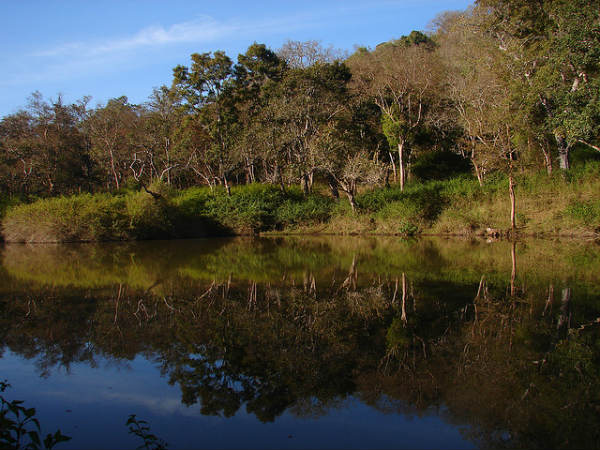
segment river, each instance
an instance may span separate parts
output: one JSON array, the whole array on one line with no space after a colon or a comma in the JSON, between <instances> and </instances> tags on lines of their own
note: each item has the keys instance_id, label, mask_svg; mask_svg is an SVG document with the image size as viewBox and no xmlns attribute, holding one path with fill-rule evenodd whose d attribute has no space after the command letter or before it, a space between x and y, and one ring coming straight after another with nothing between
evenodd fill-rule
<instances>
[{"instance_id":1,"label":"river","mask_svg":"<svg viewBox=\"0 0 600 450\"><path fill-rule=\"evenodd\" d=\"M250 238L59 245L6 245L0 248L0 292L0 379L11 383L3 398L23 400L28 407L35 407L44 434L59 429L73 439L56 448L134 448L144 442L125 425L130 414L147 422L150 432L171 448L496 448L599 448L600 440L600 246L594 242L558 241L493 242L434 238L418 239L325 237Z\"/></svg>"}]
</instances>

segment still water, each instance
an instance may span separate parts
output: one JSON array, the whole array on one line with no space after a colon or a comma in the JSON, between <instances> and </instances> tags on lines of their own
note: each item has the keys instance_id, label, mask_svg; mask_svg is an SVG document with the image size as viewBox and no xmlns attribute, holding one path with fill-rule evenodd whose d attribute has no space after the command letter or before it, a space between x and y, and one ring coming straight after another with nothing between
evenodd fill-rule
<instances>
[{"instance_id":1,"label":"still water","mask_svg":"<svg viewBox=\"0 0 600 450\"><path fill-rule=\"evenodd\" d=\"M11 383L3 396L35 407L44 434L59 429L73 439L56 448L134 448L144 443L125 424L130 413L147 422L152 432L171 448L479 448L483 447L552 448L598 448L600 444L600 245L591 242L535 241L520 243L429 239L406 241L395 238L300 237L296 238L202 240L91 245L6 245L0 249L0 379Z\"/></svg>"}]
</instances>

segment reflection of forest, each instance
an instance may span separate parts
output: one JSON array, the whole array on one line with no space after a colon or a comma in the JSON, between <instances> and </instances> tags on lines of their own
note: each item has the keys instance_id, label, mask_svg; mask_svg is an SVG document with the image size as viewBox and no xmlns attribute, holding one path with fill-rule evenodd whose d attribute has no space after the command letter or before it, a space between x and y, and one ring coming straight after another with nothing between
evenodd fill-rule
<instances>
[{"instance_id":1,"label":"reflection of forest","mask_svg":"<svg viewBox=\"0 0 600 450\"><path fill-rule=\"evenodd\" d=\"M597 447L600 404L598 347L599 287L594 277L600 267L599 250L583 245L531 245L452 243L446 241L336 240L223 241L206 248L206 243L126 245L107 249L91 246L5 247L0 299L2 348L37 360L42 373L80 361L94 365L94 358L129 359L140 353L159 364L171 382L180 386L184 404L200 404L202 413L232 415L242 406L265 422L289 409L299 415L318 415L351 394L381 410L419 415L438 410L451 422L464 426L466 434L481 445L497 447Z\"/></svg>"}]
</instances>

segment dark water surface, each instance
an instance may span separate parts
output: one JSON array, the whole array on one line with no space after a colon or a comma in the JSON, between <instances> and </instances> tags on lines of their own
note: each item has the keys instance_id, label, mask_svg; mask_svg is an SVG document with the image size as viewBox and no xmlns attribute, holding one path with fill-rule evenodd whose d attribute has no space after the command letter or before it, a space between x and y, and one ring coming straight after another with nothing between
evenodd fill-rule
<instances>
[{"instance_id":1,"label":"dark water surface","mask_svg":"<svg viewBox=\"0 0 600 450\"><path fill-rule=\"evenodd\" d=\"M143 442L129 433L125 422L131 413L148 422L152 432L168 443L170 448L598 448L600 444L600 245L591 242L535 241L520 243L427 239L407 242L397 238L292 238L205 240L88 245L6 245L0 249L0 377L12 385L3 395L35 407L44 433L59 429L74 439L56 448L135 448Z\"/></svg>"}]
</instances>

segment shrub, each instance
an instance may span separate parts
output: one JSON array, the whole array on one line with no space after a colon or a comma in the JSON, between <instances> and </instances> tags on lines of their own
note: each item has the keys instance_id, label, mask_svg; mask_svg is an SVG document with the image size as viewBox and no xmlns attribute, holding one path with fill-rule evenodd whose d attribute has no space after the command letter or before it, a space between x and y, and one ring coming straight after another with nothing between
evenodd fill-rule
<instances>
[{"instance_id":1,"label":"shrub","mask_svg":"<svg viewBox=\"0 0 600 450\"><path fill-rule=\"evenodd\" d=\"M149 194L137 192L126 195L94 194L85 194L69 197L61 197L39 200L30 204L19 205L8 209L3 222L3 235L8 242L59 242L125 240L139 238L153 238L168 235L170 225L166 212L166 204L155 200Z\"/></svg>"},{"instance_id":2,"label":"shrub","mask_svg":"<svg viewBox=\"0 0 600 450\"><path fill-rule=\"evenodd\" d=\"M149 195L143 192L138 192L125 197L125 202L126 214L129 221L128 230L132 237L136 239L148 239L164 237L171 234L172 225L169 219L167 212L168 208L166 199L156 199Z\"/></svg>"},{"instance_id":3,"label":"shrub","mask_svg":"<svg viewBox=\"0 0 600 450\"><path fill-rule=\"evenodd\" d=\"M275 213L275 219L277 226L282 227L305 224L311 225L316 223L325 222L330 218L335 201L331 198L316 194L312 194L305 198L299 191L288 192L287 197L279 206Z\"/></svg>"},{"instance_id":4,"label":"shrub","mask_svg":"<svg viewBox=\"0 0 600 450\"><path fill-rule=\"evenodd\" d=\"M0 444L1 448L14 449L22 448L31 450L52 449L58 444L71 440L71 437L64 435L58 430L52 434L47 434L43 441L41 438L41 430L39 421L36 417L36 408L28 408L23 405L23 401L15 400L10 401L4 398L3 392L10 386L6 381L0 381Z\"/></svg>"},{"instance_id":5,"label":"shrub","mask_svg":"<svg viewBox=\"0 0 600 450\"><path fill-rule=\"evenodd\" d=\"M600 201L596 200L597 201L577 201L570 204L566 210L566 214L572 218L582 222L586 225L595 225L600 226Z\"/></svg>"}]
</instances>

